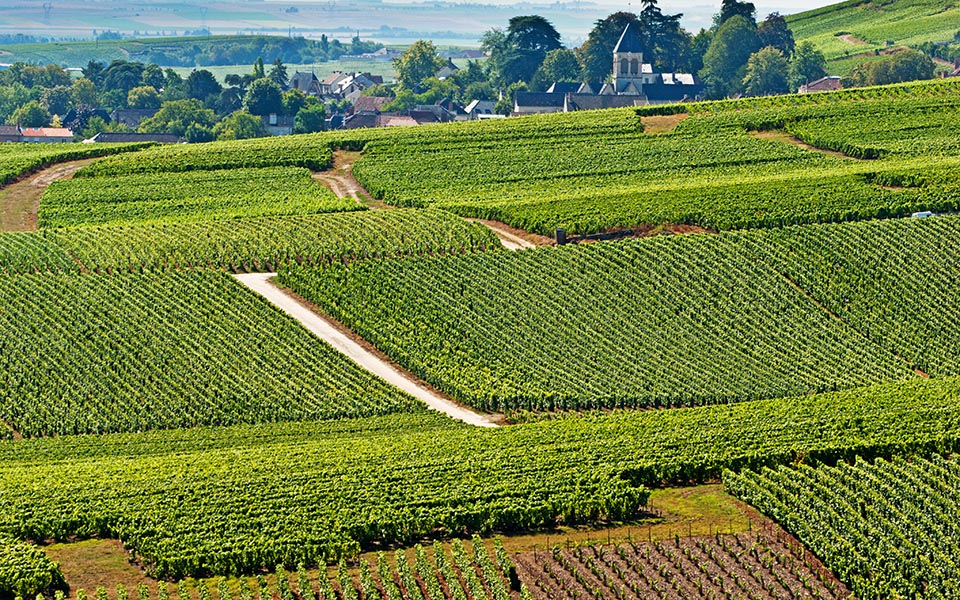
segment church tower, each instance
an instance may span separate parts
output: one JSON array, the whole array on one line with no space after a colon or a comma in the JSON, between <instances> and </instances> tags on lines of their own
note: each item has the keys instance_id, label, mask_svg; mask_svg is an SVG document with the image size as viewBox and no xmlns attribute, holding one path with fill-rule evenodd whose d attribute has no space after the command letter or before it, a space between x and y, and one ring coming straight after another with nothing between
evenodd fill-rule
<instances>
[{"instance_id":1,"label":"church tower","mask_svg":"<svg viewBox=\"0 0 960 600\"><path fill-rule=\"evenodd\" d=\"M613 52L613 86L617 95L643 95L644 74L643 51L638 31L638 25L634 22L630 22L623 32Z\"/></svg>"}]
</instances>

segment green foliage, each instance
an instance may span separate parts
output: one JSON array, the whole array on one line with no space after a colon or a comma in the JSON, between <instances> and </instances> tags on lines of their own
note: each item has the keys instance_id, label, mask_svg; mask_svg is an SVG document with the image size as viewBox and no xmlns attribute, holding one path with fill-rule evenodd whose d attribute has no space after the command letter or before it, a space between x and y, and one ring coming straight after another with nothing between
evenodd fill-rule
<instances>
[{"instance_id":1,"label":"green foliage","mask_svg":"<svg viewBox=\"0 0 960 600\"><path fill-rule=\"evenodd\" d=\"M931 59L919 51L905 50L878 60L866 63L858 67L850 74L850 78L856 85L867 86L883 85L908 81L931 79L934 75L935 65Z\"/></svg>"},{"instance_id":2,"label":"green foliage","mask_svg":"<svg viewBox=\"0 0 960 600\"><path fill-rule=\"evenodd\" d=\"M142 121L139 126L139 131L143 133L168 133L183 137L191 125L207 127L212 127L217 120L216 115L212 110L205 108L199 100L193 99L186 99L164 102L161 106L160 110L153 116Z\"/></svg>"},{"instance_id":3,"label":"green foliage","mask_svg":"<svg viewBox=\"0 0 960 600\"><path fill-rule=\"evenodd\" d=\"M159 109L161 105L160 97L156 89L151 86L140 86L130 90L127 97L127 103L130 108L143 109L151 109L155 108Z\"/></svg>"},{"instance_id":4,"label":"green foliage","mask_svg":"<svg viewBox=\"0 0 960 600\"><path fill-rule=\"evenodd\" d=\"M157 575L248 572L268 565L331 562L380 542L406 543L447 532L527 529L544 524L591 522L608 515L617 520L637 515L648 495L644 485L716 478L724 468L738 470L798 462L835 461L839 458L960 449L960 411L955 400L960 382L946 379L901 383L811 397L667 411L639 411L556 419L493 430L478 430L427 412L362 420L201 429L107 436L78 436L0 443L0 529L20 538L64 538L72 534L118 536Z\"/></svg>"},{"instance_id":5,"label":"green foliage","mask_svg":"<svg viewBox=\"0 0 960 600\"><path fill-rule=\"evenodd\" d=\"M57 163L111 155L143 149L155 145L151 143L121 144L90 144L82 145L69 143L43 144L12 143L0 145L0 185L5 185L12 182L26 174Z\"/></svg>"},{"instance_id":6,"label":"green foliage","mask_svg":"<svg viewBox=\"0 0 960 600\"><path fill-rule=\"evenodd\" d=\"M327 188L312 178L310 171L297 167L189 171L173 177L166 173L140 173L110 177L81 177L53 183L45 191L41 199L38 222L41 227L58 227L84 225L127 224L195 221L249 217L361 210L365 208L351 198L338 198Z\"/></svg>"},{"instance_id":7,"label":"green foliage","mask_svg":"<svg viewBox=\"0 0 960 600\"><path fill-rule=\"evenodd\" d=\"M700 73L709 96L713 98L721 98L735 94L742 90L742 82L746 74L746 67L749 57L760 48L760 40L757 34L756 26L750 19L737 15L725 20L715 33L703 59L703 69Z\"/></svg>"},{"instance_id":8,"label":"green foliage","mask_svg":"<svg viewBox=\"0 0 960 600\"><path fill-rule=\"evenodd\" d=\"M32 597L39 594L52 593L54 589L65 588L66 584L58 564L50 560L39 547L20 541L5 534L0 534L0 594L9 597Z\"/></svg>"},{"instance_id":9,"label":"green foliage","mask_svg":"<svg viewBox=\"0 0 960 600\"><path fill-rule=\"evenodd\" d=\"M960 468L955 460L935 456L929 459L922 458L845 462L834 466L764 469L758 472L724 473L724 480L728 488L741 499L756 506L795 535L843 581L848 583L858 598L873 600L889 598L954 598L960 591L957 583L960 571L955 559L960 553L957 515L960 510Z\"/></svg>"},{"instance_id":10,"label":"green foliage","mask_svg":"<svg viewBox=\"0 0 960 600\"><path fill-rule=\"evenodd\" d=\"M46 236L32 232L2 232L0 236L0 273L5 275L38 273L43 272L79 272L79 267L64 250Z\"/></svg>"},{"instance_id":11,"label":"green foliage","mask_svg":"<svg viewBox=\"0 0 960 600\"><path fill-rule=\"evenodd\" d=\"M550 87L555 82L575 82L579 80L581 70L581 66L576 55L572 50L562 49L556 49L547 53L544 60L531 81L531 88L542 91Z\"/></svg>"},{"instance_id":12,"label":"green foliage","mask_svg":"<svg viewBox=\"0 0 960 600\"><path fill-rule=\"evenodd\" d=\"M744 90L747 95L757 96L779 94L783 94L789 92L789 63L779 49L768 46L751 55L747 63L747 69L743 82Z\"/></svg>"},{"instance_id":13,"label":"green foliage","mask_svg":"<svg viewBox=\"0 0 960 600\"><path fill-rule=\"evenodd\" d=\"M326 110L324 104L319 104L312 106L306 106L295 113L294 128L294 133L299 134L320 132L326 128Z\"/></svg>"},{"instance_id":14,"label":"green foliage","mask_svg":"<svg viewBox=\"0 0 960 600\"><path fill-rule=\"evenodd\" d=\"M269 78L260 78L253 82L248 88L243 100L243 109L251 114L259 116L265 116L272 113L281 114L283 110L282 92L280 86Z\"/></svg>"},{"instance_id":15,"label":"green foliage","mask_svg":"<svg viewBox=\"0 0 960 600\"><path fill-rule=\"evenodd\" d=\"M24 127L46 127L50 125L52 118L50 112L37 101L32 100L16 109L7 120L8 124Z\"/></svg>"},{"instance_id":16,"label":"green foliage","mask_svg":"<svg viewBox=\"0 0 960 600\"><path fill-rule=\"evenodd\" d=\"M425 81L434 76L444 66L445 62L438 54L437 49L431 41L419 40L404 51L398 58L393 59L393 65L397 75L397 80L403 88L410 90L417 88Z\"/></svg>"},{"instance_id":17,"label":"green foliage","mask_svg":"<svg viewBox=\"0 0 960 600\"><path fill-rule=\"evenodd\" d=\"M827 75L825 57L810 41L802 41L796 47L790 63L790 84L792 92L797 90L800 86L821 78Z\"/></svg>"},{"instance_id":18,"label":"green foliage","mask_svg":"<svg viewBox=\"0 0 960 600\"><path fill-rule=\"evenodd\" d=\"M214 127L213 131L218 140L239 140L259 137L263 137L266 133L263 120L259 117L243 111L237 111L219 121Z\"/></svg>"},{"instance_id":19,"label":"green foliage","mask_svg":"<svg viewBox=\"0 0 960 600\"><path fill-rule=\"evenodd\" d=\"M420 409L418 403L363 371L227 275L219 272L189 272L160 275L89 276L43 275L0 278L0 295L4 304L2 368L5 380L0 418L27 437L275 421L340 418ZM38 312L28 307L39 304L57 309Z\"/></svg>"},{"instance_id":20,"label":"green foliage","mask_svg":"<svg viewBox=\"0 0 960 600\"><path fill-rule=\"evenodd\" d=\"M413 373L465 403L486 410L540 410L689 405L786 396L827 391L911 376L907 366L827 315L768 266L757 262L738 236L687 236L512 253L331 265L323 269L292 267L281 272L281 281L360 334ZM618 290L600 296L588 290Z\"/></svg>"},{"instance_id":21,"label":"green foliage","mask_svg":"<svg viewBox=\"0 0 960 600\"><path fill-rule=\"evenodd\" d=\"M95 272L131 271L215 266L237 272L272 271L290 262L313 264L389 256L453 253L500 248L500 243L489 229L438 210L392 210L234 220L202 221L139 226L89 227L55 230L47 234L89 270ZM15 247L4 259L5 268L22 272L52 268L61 264L60 255L51 249L33 250L41 259L37 267Z\"/></svg>"},{"instance_id":22,"label":"green foliage","mask_svg":"<svg viewBox=\"0 0 960 600\"><path fill-rule=\"evenodd\" d=\"M226 141L200 145L172 145L156 146L146 151L129 156L126 160L118 158L99 161L83 168L77 172L77 177L111 177L119 175L141 173L165 173L204 170L298 166L314 170L325 170L332 162L332 153L329 146L322 138L307 136L282 136L260 139Z\"/></svg>"}]
</instances>

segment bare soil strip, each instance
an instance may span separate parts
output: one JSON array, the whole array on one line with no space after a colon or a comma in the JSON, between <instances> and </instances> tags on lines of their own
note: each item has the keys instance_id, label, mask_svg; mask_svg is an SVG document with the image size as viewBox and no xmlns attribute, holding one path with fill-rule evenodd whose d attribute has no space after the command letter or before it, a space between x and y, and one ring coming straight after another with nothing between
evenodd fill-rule
<instances>
[{"instance_id":1,"label":"bare soil strip","mask_svg":"<svg viewBox=\"0 0 960 600\"><path fill-rule=\"evenodd\" d=\"M41 196L46 188L54 181L70 179L76 171L97 159L86 159L82 160L61 163L42 170L27 178L7 186L0 193L0 231L33 231L37 229L37 215Z\"/></svg>"},{"instance_id":2,"label":"bare soil strip","mask_svg":"<svg viewBox=\"0 0 960 600\"><path fill-rule=\"evenodd\" d=\"M867 45L867 42L860 39L851 34L846 34L835 36L839 39L850 44L857 45Z\"/></svg>"},{"instance_id":3,"label":"bare soil strip","mask_svg":"<svg viewBox=\"0 0 960 600\"><path fill-rule=\"evenodd\" d=\"M863 159L847 155L840 152L819 148L806 143L801 140L782 131L759 131L748 133L754 138L763 140L774 141L791 144L804 149L840 158L844 158L852 160L865 161Z\"/></svg>"},{"instance_id":4,"label":"bare soil strip","mask_svg":"<svg viewBox=\"0 0 960 600\"><path fill-rule=\"evenodd\" d=\"M432 390L409 373L364 346L336 326L334 320L316 312L270 281L276 273L257 273L253 274L240 274L235 276L239 281L297 320L309 330L364 369L422 401L429 407L456 419L478 427L497 427L494 417L477 413L460 405Z\"/></svg>"},{"instance_id":5,"label":"bare soil strip","mask_svg":"<svg viewBox=\"0 0 960 600\"><path fill-rule=\"evenodd\" d=\"M640 117L643 125L643 133L648 134L662 134L671 132L684 120L689 117L689 113L681 113L673 115L661 115Z\"/></svg>"},{"instance_id":6,"label":"bare soil strip","mask_svg":"<svg viewBox=\"0 0 960 600\"><path fill-rule=\"evenodd\" d=\"M501 241L504 247L511 250L529 249L541 246L551 245L555 242L551 238L536 234L512 227L504 223L498 221L468 218L466 220L484 225L493 231Z\"/></svg>"},{"instance_id":7,"label":"bare soil strip","mask_svg":"<svg viewBox=\"0 0 960 600\"><path fill-rule=\"evenodd\" d=\"M374 209L389 209L394 207L374 199L353 176L352 170L354 163L360 158L361 152L335 151L333 154L334 160L332 168L327 171L314 172L313 177L327 186L338 198L352 198L359 203Z\"/></svg>"}]
</instances>

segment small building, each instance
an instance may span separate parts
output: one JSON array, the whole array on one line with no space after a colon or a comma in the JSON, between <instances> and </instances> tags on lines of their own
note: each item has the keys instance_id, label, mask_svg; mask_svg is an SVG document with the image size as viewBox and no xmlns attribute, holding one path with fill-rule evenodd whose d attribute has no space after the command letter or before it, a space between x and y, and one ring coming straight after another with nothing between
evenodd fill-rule
<instances>
[{"instance_id":1,"label":"small building","mask_svg":"<svg viewBox=\"0 0 960 600\"><path fill-rule=\"evenodd\" d=\"M393 99L388 97L366 96L359 96L353 103L352 113L367 112L376 114L381 112L381 109L383 105L388 103Z\"/></svg>"},{"instance_id":2,"label":"small building","mask_svg":"<svg viewBox=\"0 0 960 600\"><path fill-rule=\"evenodd\" d=\"M270 114L262 118L266 132L271 136L283 136L292 134L295 126L295 118L290 116L280 115L271 112Z\"/></svg>"},{"instance_id":3,"label":"small building","mask_svg":"<svg viewBox=\"0 0 960 600\"><path fill-rule=\"evenodd\" d=\"M452 59L448 59L446 64L436 73L437 80L443 81L447 79L461 70L453 63Z\"/></svg>"},{"instance_id":4,"label":"small building","mask_svg":"<svg viewBox=\"0 0 960 600\"><path fill-rule=\"evenodd\" d=\"M309 96L319 97L321 94L321 82L313 72L304 72L296 71L289 81L289 88L298 90Z\"/></svg>"},{"instance_id":5,"label":"small building","mask_svg":"<svg viewBox=\"0 0 960 600\"><path fill-rule=\"evenodd\" d=\"M495 114L495 110L496 102L483 100L474 100L465 107L466 116L471 120L476 120L491 116Z\"/></svg>"},{"instance_id":6,"label":"small building","mask_svg":"<svg viewBox=\"0 0 960 600\"><path fill-rule=\"evenodd\" d=\"M800 86L798 92L802 94L821 92L837 91L842 89L842 84L840 76L827 76Z\"/></svg>"},{"instance_id":7,"label":"small building","mask_svg":"<svg viewBox=\"0 0 960 600\"><path fill-rule=\"evenodd\" d=\"M135 130L140 126L141 122L154 116L160 109L118 109L113 111L110 115L110 119L115 122L126 126Z\"/></svg>"},{"instance_id":8,"label":"small building","mask_svg":"<svg viewBox=\"0 0 960 600\"><path fill-rule=\"evenodd\" d=\"M29 143L68 143L73 141L73 134L69 129L63 128L39 127L41 128L26 128L20 127L21 141Z\"/></svg>"},{"instance_id":9,"label":"small building","mask_svg":"<svg viewBox=\"0 0 960 600\"><path fill-rule=\"evenodd\" d=\"M347 75L340 71L335 71L320 83L320 91L322 96L331 96L335 94L336 86L343 80L347 78Z\"/></svg>"},{"instance_id":10,"label":"small building","mask_svg":"<svg viewBox=\"0 0 960 600\"><path fill-rule=\"evenodd\" d=\"M0 125L0 142L11 142L15 143L21 141L21 136L19 128L14 125Z\"/></svg>"},{"instance_id":11,"label":"small building","mask_svg":"<svg viewBox=\"0 0 960 600\"><path fill-rule=\"evenodd\" d=\"M559 93L533 92L516 92L514 99L514 106L513 113L517 115L548 113L563 112L565 104L566 95Z\"/></svg>"}]
</instances>

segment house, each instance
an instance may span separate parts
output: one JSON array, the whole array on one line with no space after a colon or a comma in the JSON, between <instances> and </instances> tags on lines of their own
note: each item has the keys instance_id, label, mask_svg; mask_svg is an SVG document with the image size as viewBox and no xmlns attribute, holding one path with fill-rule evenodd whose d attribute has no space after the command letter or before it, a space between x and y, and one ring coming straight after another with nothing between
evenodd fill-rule
<instances>
[{"instance_id":1,"label":"house","mask_svg":"<svg viewBox=\"0 0 960 600\"><path fill-rule=\"evenodd\" d=\"M438 123L444 123L456 120L456 114L439 105L419 105L409 111L407 114L419 124Z\"/></svg>"},{"instance_id":2,"label":"house","mask_svg":"<svg viewBox=\"0 0 960 600\"><path fill-rule=\"evenodd\" d=\"M380 113L383 105L388 103L393 99L388 97L366 96L359 96L353 103L352 113L357 113L361 112Z\"/></svg>"},{"instance_id":3,"label":"house","mask_svg":"<svg viewBox=\"0 0 960 600\"><path fill-rule=\"evenodd\" d=\"M134 130L138 128L141 122L154 116L160 109L116 109L110 115L110 119L114 122L127 126Z\"/></svg>"},{"instance_id":4,"label":"house","mask_svg":"<svg viewBox=\"0 0 960 600\"><path fill-rule=\"evenodd\" d=\"M547 113L563 112L565 103L566 95L561 93L531 92L516 92L514 100L514 106L513 113L517 115Z\"/></svg>"},{"instance_id":5,"label":"house","mask_svg":"<svg viewBox=\"0 0 960 600\"><path fill-rule=\"evenodd\" d=\"M347 78L347 75L340 71L335 71L320 83L320 92L322 96L331 96L335 94L334 90L341 81Z\"/></svg>"},{"instance_id":6,"label":"house","mask_svg":"<svg viewBox=\"0 0 960 600\"><path fill-rule=\"evenodd\" d=\"M19 128L14 125L0 125L0 142L21 142L21 136Z\"/></svg>"},{"instance_id":7,"label":"house","mask_svg":"<svg viewBox=\"0 0 960 600\"><path fill-rule=\"evenodd\" d=\"M474 100L465 107L465 112L470 120L474 120L481 119L485 116L489 117L495 115L495 110L496 102L483 100Z\"/></svg>"},{"instance_id":8,"label":"house","mask_svg":"<svg viewBox=\"0 0 960 600\"><path fill-rule=\"evenodd\" d=\"M313 72L304 72L296 71L289 81L289 88L298 90L307 95L320 97L321 93L321 82Z\"/></svg>"},{"instance_id":9,"label":"house","mask_svg":"<svg viewBox=\"0 0 960 600\"><path fill-rule=\"evenodd\" d=\"M797 93L804 94L820 92L837 91L842 89L842 84L840 76L827 76L800 86Z\"/></svg>"},{"instance_id":10,"label":"house","mask_svg":"<svg viewBox=\"0 0 960 600\"><path fill-rule=\"evenodd\" d=\"M556 82L545 91L548 93L560 93L565 94L576 93L584 84L573 82Z\"/></svg>"},{"instance_id":11,"label":"house","mask_svg":"<svg viewBox=\"0 0 960 600\"><path fill-rule=\"evenodd\" d=\"M451 59L448 59L446 64L436 73L437 80L443 81L447 79L461 70L455 65Z\"/></svg>"},{"instance_id":12,"label":"house","mask_svg":"<svg viewBox=\"0 0 960 600\"><path fill-rule=\"evenodd\" d=\"M295 118L290 116L280 115L271 112L270 114L262 118L267 134L271 136L277 136L292 135L295 124Z\"/></svg>"},{"instance_id":13,"label":"house","mask_svg":"<svg viewBox=\"0 0 960 600\"><path fill-rule=\"evenodd\" d=\"M63 128L39 127L41 128L26 128L20 127L21 141L31 143L67 143L73 141L73 134L69 129Z\"/></svg>"},{"instance_id":14,"label":"house","mask_svg":"<svg viewBox=\"0 0 960 600\"><path fill-rule=\"evenodd\" d=\"M123 143L146 142L153 142L170 144L173 143L179 143L180 139L175 134L147 133L123 133L101 132L89 139L83 141L83 143Z\"/></svg>"}]
</instances>

